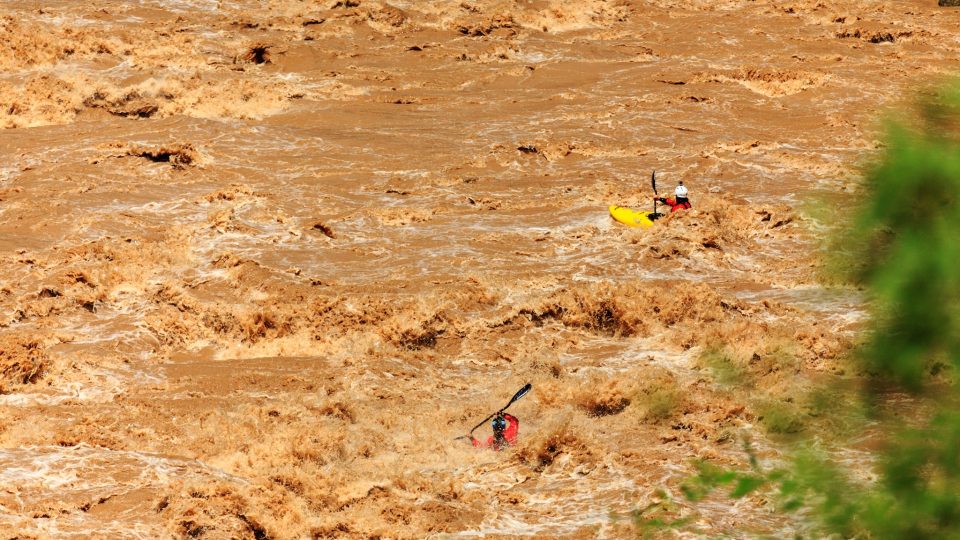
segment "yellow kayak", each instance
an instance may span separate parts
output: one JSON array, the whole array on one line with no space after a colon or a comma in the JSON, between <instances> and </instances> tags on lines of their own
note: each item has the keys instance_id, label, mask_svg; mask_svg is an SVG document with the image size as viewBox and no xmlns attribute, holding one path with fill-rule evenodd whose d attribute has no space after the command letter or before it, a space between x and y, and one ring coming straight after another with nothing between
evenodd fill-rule
<instances>
[{"instance_id":1,"label":"yellow kayak","mask_svg":"<svg viewBox=\"0 0 960 540\"><path fill-rule=\"evenodd\" d=\"M647 228L653 225L653 221L649 217L650 213L637 211L626 207L611 205L609 208L610 215L616 220L631 227Z\"/></svg>"}]
</instances>

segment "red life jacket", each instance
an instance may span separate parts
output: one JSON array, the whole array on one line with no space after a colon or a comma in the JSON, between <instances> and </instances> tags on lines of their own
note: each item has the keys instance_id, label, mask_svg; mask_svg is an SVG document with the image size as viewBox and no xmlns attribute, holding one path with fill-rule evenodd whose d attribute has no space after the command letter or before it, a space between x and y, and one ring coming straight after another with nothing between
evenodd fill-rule
<instances>
[{"instance_id":1,"label":"red life jacket","mask_svg":"<svg viewBox=\"0 0 960 540\"><path fill-rule=\"evenodd\" d=\"M679 198L675 199L671 198L660 198L661 202L670 206L671 206L671 213L679 210L692 208L692 206L688 199L684 198Z\"/></svg>"},{"instance_id":2,"label":"red life jacket","mask_svg":"<svg viewBox=\"0 0 960 540\"><path fill-rule=\"evenodd\" d=\"M504 418L507 422L507 426L504 430L503 435L508 445L514 445L517 439L519 430L519 420L515 417L509 414L503 414ZM471 441L474 446L480 448L492 448L496 450L500 450L494 445L494 436L490 434L485 443L475 438L471 438Z\"/></svg>"}]
</instances>

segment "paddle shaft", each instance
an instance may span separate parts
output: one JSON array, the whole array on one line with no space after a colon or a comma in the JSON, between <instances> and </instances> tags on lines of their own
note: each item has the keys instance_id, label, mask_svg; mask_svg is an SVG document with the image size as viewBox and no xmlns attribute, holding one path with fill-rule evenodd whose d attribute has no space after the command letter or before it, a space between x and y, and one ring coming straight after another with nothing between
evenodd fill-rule
<instances>
[{"instance_id":1,"label":"paddle shaft","mask_svg":"<svg viewBox=\"0 0 960 540\"><path fill-rule=\"evenodd\" d=\"M651 177L651 184L656 198L658 195L656 185L656 176L655 178L656 171L654 170ZM655 197L654 202L653 215L655 216L657 213L657 200Z\"/></svg>"}]
</instances>

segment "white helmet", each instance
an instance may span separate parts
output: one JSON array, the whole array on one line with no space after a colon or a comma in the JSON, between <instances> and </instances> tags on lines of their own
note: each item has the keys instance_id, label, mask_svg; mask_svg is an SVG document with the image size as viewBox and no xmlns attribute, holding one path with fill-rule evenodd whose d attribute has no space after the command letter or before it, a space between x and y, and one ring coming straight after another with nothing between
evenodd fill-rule
<instances>
[{"instance_id":1,"label":"white helmet","mask_svg":"<svg viewBox=\"0 0 960 540\"><path fill-rule=\"evenodd\" d=\"M676 186L675 193L676 197L680 197L685 198L688 196L688 191L686 187L684 186L682 182L681 181L677 187Z\"/></svg>"}]
</instances>

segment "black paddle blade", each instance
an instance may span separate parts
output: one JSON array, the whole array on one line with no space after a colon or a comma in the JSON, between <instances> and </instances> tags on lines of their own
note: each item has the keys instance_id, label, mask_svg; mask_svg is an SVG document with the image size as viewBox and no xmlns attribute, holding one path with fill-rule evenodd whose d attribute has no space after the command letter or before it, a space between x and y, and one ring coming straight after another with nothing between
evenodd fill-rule
<instances>
[{"instance_id":1,"label":"black paddle blade","mask_svg":"<svg viewBox=\"0 0 960 540\"><path fill-rule=\"evenodd\" d=\"M532 389L532 383L528 383L518 391L504 407L501 412L511 405L511 404L524 396Z\"/></svg>"},{"instance_id":2,"label":"black paddle blade","mask_svg":"<svg viewBox=\"0 0 960 540\"><path fill-rule=\"evenodd\" d=\"M656 197L658 197L656 186L656 172L657 171L653 170L651 178L651 185ZM654 220L661 215L657 211L657 201L655 197L653 204L653 212L650 216L657 216L655 217L650 217L651 220Z\"/></svg>"}]
</instances>

